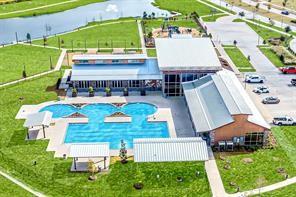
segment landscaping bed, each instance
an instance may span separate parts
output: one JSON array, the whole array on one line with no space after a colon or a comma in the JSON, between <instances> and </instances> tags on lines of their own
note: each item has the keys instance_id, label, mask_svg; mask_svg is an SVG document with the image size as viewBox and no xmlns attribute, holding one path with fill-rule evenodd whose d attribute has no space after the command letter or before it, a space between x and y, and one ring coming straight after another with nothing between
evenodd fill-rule
<instances>
[{"instance_id":1,"label":"landscaping bed","mask_svg":"<svg viewBox=\"0 0 296 197\"><path fill-rule=\"evenodd\" d=\"M237 47L226 47L228 48L224 48L224 49L235 65L238 69L239 71L244 72L254 72L255 70L249 61Z\"/></svg>"}]
</instances>

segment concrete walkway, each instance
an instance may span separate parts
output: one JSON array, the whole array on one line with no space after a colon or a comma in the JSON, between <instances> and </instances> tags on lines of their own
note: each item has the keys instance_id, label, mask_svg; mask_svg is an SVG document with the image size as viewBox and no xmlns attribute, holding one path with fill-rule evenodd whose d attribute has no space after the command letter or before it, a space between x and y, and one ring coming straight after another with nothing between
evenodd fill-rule
<instances>
[{"instance_id":1,"label":"concrete walkway","mask_svg":"<svg viewBox=\"0 0 296 197\"><path fill-rule=\"evenodd\" d=\"M6 173L2 171L0 171L0 175L1 175L7 179L14 183L20 187L21 187L32 194L38 197L45 197L45 195L32 189L23 183L12 177Z\"/></svg>"},{"instance_id":2,"label":"concrete walkway","mask_svg":"<svg viewBox=\"0 0 296 197\"><path fill-rule=\"evenodd\" d=\"M145 42L144 38L143 31L142 27L141 22L140 20L137 20L138 29L141 43L143 54L147 54L146 45L145 47Z\"/></svg>"},{"instance_id":3,"label":"concrete walkway","mask_svg":"<svg viewBox=\"0 0 296 197\"><path fill-rule=\"evenodd\" d=\"M24 78L17 80L13 81L0 85L0 89L1 88L12 85L25 81L40 77L54 72L60 70L61 66L62 66L63 60L66 54L67 49L62 49L62 51L59 58L57 63L54 69L52 70L50 70L45 72L30 76L31 77Z\"/></svg>"},{"instance_id":4,"label":"concrete walkway","mask_svg":"<svg viewBox=\"0 0 296 197\"><path fill-rule=\"evenodd\" d=\"M213 197L223 197L227 196L226 192L225 191L223 183L220 175L219 170L216 163L211 147L208 147L209 160L207 161L205 161L205 168L210 186Z\"/></svg>"}]
</instances>

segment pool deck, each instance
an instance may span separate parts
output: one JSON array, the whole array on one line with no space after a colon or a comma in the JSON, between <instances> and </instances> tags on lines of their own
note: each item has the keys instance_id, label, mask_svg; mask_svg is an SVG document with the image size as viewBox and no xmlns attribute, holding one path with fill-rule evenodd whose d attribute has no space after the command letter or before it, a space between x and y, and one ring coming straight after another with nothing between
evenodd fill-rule
<instances>
[{"instance_id":1,"label":"pool deck","mask_svg":"<svg viewBox=\"0 0 296 197\"><path fill-rule=\"evenodd\" d=\"M167 121L169 133L171 138L178 137L193 137L194 135L193 128L192 128L188 112L183 98L165 98L161 96L128 96L130 97L117 96L105 97L97 96L95 97L78 97L72 98L66 97L66 99L61 101L52 101L39 104L35 105L23 105L16 116L16 119L25 119L28 114L37 112L41 109L49 105L58 104L66 104L81 103L85 104L96 103L120 103L141 102L145 102L150 103L155 105L159 108L156 113L147 117L147 120L153 122L160 122ZM70 144L65 144L64 141L66 134L67 127L69 123L87 123L89 118L60 118L58 119L53 119L50 127L45 130L46 135L46 139L50 139L49 140L47 151L55 151L54 157L63 157L64 154L68 155L69 153ZM31 139L43 139L43 133L41 129L38 131L34 131L35 134L30 135ZM118 156L118 150L114 150L110 149L110 156ZM133 150L128 148L128 155L133 155ZM118 121L120 122L120 116Z\"/></svg>"}]
</instances>

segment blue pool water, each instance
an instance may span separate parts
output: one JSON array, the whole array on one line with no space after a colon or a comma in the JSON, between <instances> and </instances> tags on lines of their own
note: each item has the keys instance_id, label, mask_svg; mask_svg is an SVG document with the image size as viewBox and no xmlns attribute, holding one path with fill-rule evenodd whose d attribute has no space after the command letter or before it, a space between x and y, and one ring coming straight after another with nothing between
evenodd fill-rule
<instances>
[{"instance_id":1,"label":"blue pool water","mask_svg":"<svg viewBox=\"0 0 296 197\"><path fill-rule=\"evenodd\" d=\"M61 104L50 105L40 110L41 111L49 111L53 113L53 118L59 118L68 116L76 112L78 112L88 117L89 121L88 123L72 123L68 125L66 136L64 142L67 143L77 143L100 142L110 142L110 149L120 149L120 140L124 140L128 148L133 148L133 138L164 138L169 137L168 127L166 122L158 122L152 123L147 121L147 116L155 113L157 109L155 106L147 103L130 103L120 107L116 107L110 104L90 104L80 108L75 107L71 105ZM110 115L116 112L122 112L132 117L132 123L104 123L104 117Z\"/></svg>"}]
</instances>

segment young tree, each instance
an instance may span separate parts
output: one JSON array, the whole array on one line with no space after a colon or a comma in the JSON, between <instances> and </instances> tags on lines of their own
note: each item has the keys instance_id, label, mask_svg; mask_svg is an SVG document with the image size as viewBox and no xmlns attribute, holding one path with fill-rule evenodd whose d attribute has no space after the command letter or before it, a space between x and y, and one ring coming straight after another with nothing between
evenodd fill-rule
<instances>
[{"instance_id":1,"label":"young tree","mask_svg":"<svg viewBox=\"0 0 296 197\"><path fill-rule=\"evenodd\" d=\"M270 12L271 6L269 3L268 6L267 4L268 12Z\"/></svg>"},{"instance_id":2,"label":"young tree","mask_svg":"<svg viewBox=\"0 0 296 197\"><path fill-rule=\"evenodd\" d=\"M258 2L255 7L256 8L256 12L257 10L258 12L260 5Z\"/></svg>"},{"instance_id":3,"label":"young tree","mask_svg":"<svg viewBox=\"0 0 296 197\"><path fill-rule=\"evenodd\" d=\"M26 38L27 38L27 42L30 42L31 44L31 37L30 33L27 33Z\"/></svg>"},{"instance_id":4,"label":"young tree","mask_svg":"<svg viewBox=\"0 0 296 197\"><path fill-rule=\"evenodd\" d=\"M287 33L291 31L291 30L290 26L286 26L285 28L285 32L287 32Z\"/></svg>"},{"instance_id":5,"label":"young tree","mask_svg":"<svg viewBox=\"0 0 296 197\"><path fill-rule=\"evenodd\" d=\"M90 178L91 180L95 180L96 178L95 173L98 172L98 168L95 164L94 161L90 160L89 159L88 164L87 170L91 173Z\"/></svg>"},{"instance_id":6,"label":"young tree","mask_svg":"<svg viewBox=\"0 0 296 197\"><path fill-rule=\"evenodd\" d=\"M121 146L119 154L119 156L121 159L121 163L127 163L127 156L126 143L125 145L124 140L121 140Z\"/></svg>"}]
</instances>

